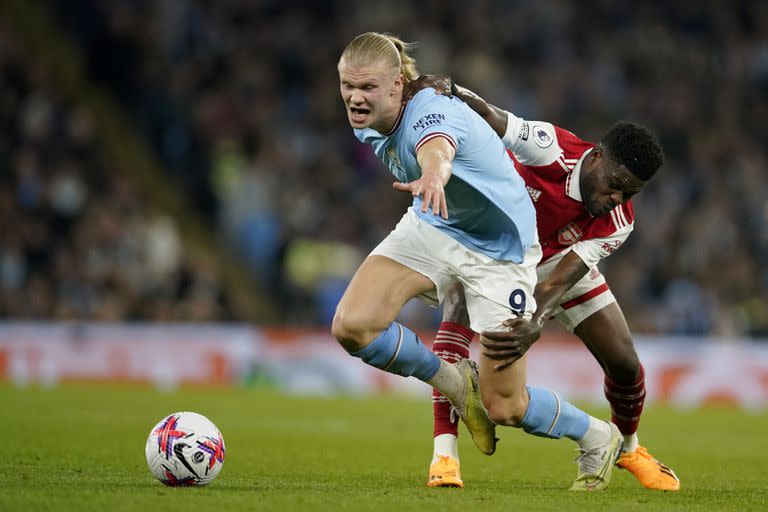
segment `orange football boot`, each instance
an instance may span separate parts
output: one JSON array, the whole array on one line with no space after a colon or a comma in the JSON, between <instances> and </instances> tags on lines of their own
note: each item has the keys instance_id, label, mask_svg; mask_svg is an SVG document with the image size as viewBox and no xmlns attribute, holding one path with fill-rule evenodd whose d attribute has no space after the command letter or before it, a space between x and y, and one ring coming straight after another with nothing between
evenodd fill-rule
<instances>
[{"instance_id":1,"label":"orange football boot","mask_svg":"<svg viewBox=\"0 0 768 512\"><path fill-rule=\"evenodd\" d=\"M463 488L464 484L461 478L458 459L448 456L438 456L438 460L430 466L427 486L432 487L452 487Z\"/></svg>"},{"instance_id":2,"label":"orange football boot","mask_svg":"<svg viewBox=\"0 0 768 512\"><path fill-rule=\"evenodd\" d=\"M680 490L680 481L673 470L651 456L645 447L639 445L635 452L627 453L622 453L616 463L619 468L626 470L633 474L640 482L646 488L655 490L676 491Z\"/></svg>"}]
</instances>

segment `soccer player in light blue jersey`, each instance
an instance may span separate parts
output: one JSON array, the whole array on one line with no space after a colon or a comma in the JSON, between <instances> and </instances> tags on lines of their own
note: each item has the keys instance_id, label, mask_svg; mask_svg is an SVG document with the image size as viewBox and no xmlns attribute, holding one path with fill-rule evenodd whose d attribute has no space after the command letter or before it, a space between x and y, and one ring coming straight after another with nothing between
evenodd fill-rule
<instances>
[{"instance_id":1,"label":"soccer player in light blue jersey","mask_svg":"<svg viewBox=\"0 0 768 512\"><path fill-rule=\"evenodd\" d=\"M437 389L452 402L480 450L491 455L495 449L494 421L541 437L574 439L595 461L591 470L578 478L572 489L589 490L605 488L623 440L616 426L591 417L549 390L525 385L525 357L501 371L494 371L495 362L481 355L479 378L467 359L453 365L439 359L407 328L394 320L407 301L416 296L436 306L449 286L456 281L464 286L471 328L477 332L498 330L511 313L529 321L536 308L533 294L541 251L537 238L534 209L521 177L516 172L497 134L473 111L459 99L436 95L433 89L424 89L402 107L403 84L417 77L414 60L407 54L407 45L395 37L374 32L357 36L344 50L338 64L341 94L351 126L360 140L370 144L395 177L394 189L413 194L414 202L393 231L362 263L337 307L332 328L334 336L350 354L379 369L405 376L414 376Z\"/></svg>"}]
</instances>

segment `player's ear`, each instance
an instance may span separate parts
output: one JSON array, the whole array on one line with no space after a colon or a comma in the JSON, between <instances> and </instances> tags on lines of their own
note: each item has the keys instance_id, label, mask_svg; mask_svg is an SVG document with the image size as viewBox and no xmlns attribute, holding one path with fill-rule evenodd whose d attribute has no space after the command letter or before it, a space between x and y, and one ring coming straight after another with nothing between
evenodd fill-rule
<instances>
[{"instance_id":1,"label":"player's ear","mask_svg":"<svg viewBox=\"0 0 768 512\"><path fill-rule=\"evenodd\" d=\"M404 75L401 73L399 73L394 83L392 90L392 94L393 96L402 94L403 89L405 81Z\"/></svg>"},{"instance_id":2,"label":"player's ear","mask_svg":"<svg viewBox=\"0 0 768 512\"><path fill-rule=\"evenodd\" d=\"M595 146L591 152L590 151L589 158L593 161L591 162L597 163L602 159L604 155L604 151L602 147L600 146Z\"/></svg>"}]
</instances>

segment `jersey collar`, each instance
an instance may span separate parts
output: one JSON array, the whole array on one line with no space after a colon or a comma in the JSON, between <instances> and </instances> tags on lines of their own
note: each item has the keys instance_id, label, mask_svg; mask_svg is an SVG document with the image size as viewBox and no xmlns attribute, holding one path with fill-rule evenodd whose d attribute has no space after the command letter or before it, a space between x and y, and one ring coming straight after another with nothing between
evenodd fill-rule
<instances>
[{"instance_id":1,"label":"jersey collar","mask_svg":"<svg viewBox=\"0 0 768 512\"><path fill-rule=\"evenodd\" d=\"M382 135L387 136L391 136L399 127L401 123L403 116L405 108L404 104L400 110L397 117L392 129L387 132L382 134Z\"/></svg>"},{"instance_id":2,"label":"jersey collar","mask_svg":"<svg viewBox=\"0 0 768 512\"><path fill-rule=\"evenodd\" d=\"M576 201L583 202L583 200L580 188L580 175L583 163L587 155L591 152L593 148L591 148L584 153L577 162L573 169L566 178L565 190L567 195Z\"/></svg>"}]
</instances>

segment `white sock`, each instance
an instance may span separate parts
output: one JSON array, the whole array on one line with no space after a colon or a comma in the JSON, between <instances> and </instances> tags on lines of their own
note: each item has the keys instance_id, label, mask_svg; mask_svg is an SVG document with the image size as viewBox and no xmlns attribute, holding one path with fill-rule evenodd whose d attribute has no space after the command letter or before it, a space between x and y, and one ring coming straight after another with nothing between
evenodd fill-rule
<instances>
[{"instance_id":1,"label":"white sock","mask_svg":"<svg viewBox=\"0 0 768 512\"><path fill-rule=\"evenodd\" d=\"M436 389L453 403L464 396L466 384L462 375L455 366L441 359L440 362L440 367L436 373L427 383Z\"/></svg>"},{"instance_id":2,"label":"white sock","mask_svg":"<svg viewBox=\"0 0 768 512\"><path fill-rule=\"evenodd\" d=\"M624 436L624 443L623 447L622 452L631 453L637 450L639 445L639 441L637 433L632 434Z\"/></svg>"},{"instance_id":3,"label":"white sock","mask_svg":"<svg viewBox=\"0 0 768 512\"><path fill-rule=\"evenodd\" d=\"M589 419L589 426L586 433L581 439L577 441L580 449L587 451L591 450L606 442L611 436L611 429L608 423L590 416Z\"/></svg>"},{"instance_id":4,"label":"white sock","mask_svg":"<svg viewBox=\"0 0 768 512\"><path fill-rule=\"evenodd\" d=\"M434 448L432 462L433 463L437 462L439 456L449 456L459 460L458 449L458 441L457 436L450 434L442 434L434 437Z\"/></svg>"}]
</instances>

